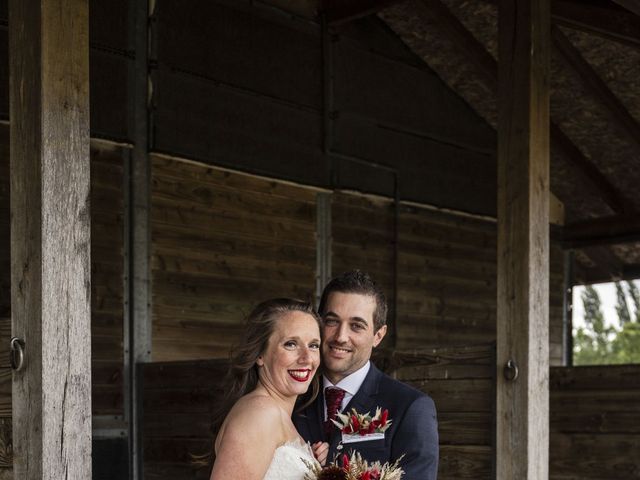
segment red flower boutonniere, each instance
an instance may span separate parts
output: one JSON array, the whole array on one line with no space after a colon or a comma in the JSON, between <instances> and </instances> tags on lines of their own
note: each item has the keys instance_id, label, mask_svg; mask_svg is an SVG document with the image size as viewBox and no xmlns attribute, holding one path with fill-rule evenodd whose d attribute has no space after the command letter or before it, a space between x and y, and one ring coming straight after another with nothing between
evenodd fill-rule
<instances>
[{"instance_id":1,"label":"red flower boutonniere","mask_svg":"<svg viewBox=\"0 0 640 480\"><path fill-rule=\"evenodd\" d=\"M360 414L353 408L350 413L344 414L337 414L338 420L331 420L341 431L345 435L359 435L361 436L375 434L383 434L389 428L391 421L388 417L389 413L387 409L382 410L380 407L377 407L375 415L372 417L368 412L364 414Z\"/></svg>"}]
</instances>

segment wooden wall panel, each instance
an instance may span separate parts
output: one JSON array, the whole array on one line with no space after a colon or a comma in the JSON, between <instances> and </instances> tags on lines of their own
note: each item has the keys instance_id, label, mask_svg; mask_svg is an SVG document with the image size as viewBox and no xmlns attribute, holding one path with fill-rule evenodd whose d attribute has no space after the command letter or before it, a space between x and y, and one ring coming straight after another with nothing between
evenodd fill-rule
<instances>
[{"instance_id":1,"label":"wooden wall panel","mask_svg":"<svg viewBox=\"0 0 640 480\"><path fill-rule=\"evenodd\" d=\"M428 209L402 206L399 223L398 314L397 321L398 349L482 344L496 340L496 224L492 221ZM356 194L339 193L333 196L333 273L337 274L355 267L368 271L381 285L388 297L389 303L393 305L393 232L394 212L392 204L387 200L376 200ZM561 249L556 244L551 251L550 304L550 360L553 365L561 365L563 347L562 330L563 260Z\"/></svg>"},{"instance_id":2,"label":"wooden wall panel","mask_svg":"<svg viewBox=\"0 0 640 480\"><path fill-rule=\"evenodd\" d=\"M155 156L153 160L152 227L153 327L153 359L157 361L226 357L231 346L236 342L246 316L255 304L271 297L288 296L306 299L312 298L315 282L315 192L304 188L217 169L188 162L173 160Z\"/></svg>"},{"instance_id":3,"label":"wooden wall panel","mask_svg":"<svg viewBox=\"0 0 640 480\"><path fill-rule=\"evenodd\" d=\"M636 365L594 367L552 368L550 380L550 480L582 479L640 479L640 381L640 366Z\"/></svg>"},{"instance_id":4,"label":"wooden wall panel","mask_svg":"<svg viewBox=\"0 0 640 480\"><path fill-rule=\"evenodd\" d=\"M153 33L157 40L157 61L176 70L279 99L320 110L322 103L322 59L319 26L308 22L286 19L279 15L269 15L265 9L250 6L250 2L224 2L205 0L191 0L188 4L167 0L159 0L156 6ZM203 39L208 39L207 48L193 48L202 44Z\"/></svg>"},{"instance_id":5,"label":"wooden wall panel","mask_svg":"<svg viewBox=\"0 0 640 480\"><path fill-rule=\"evenodd\" d=\"M334 193L332 200L332 277L353 269L358 269L368 272L384 291L389 305L389 315L393 315L394 296L394 258L393 247L394 211L392 205L387 201L345 193Z\"/></svg>"},{"instance_id":6,"label":"wooden wall panel","mask_svg":"<svg viewBox=\"0 0 640 480\"><path fill-rule=\"evenodd\" d=\"M210 360L195 362L175 362L144 365L143 374L144 393L143 398L145 415L143 421L144 451L144 479L208 479L208 468L197 468L193 463L193 455L201 455L210 453L213 447L211 426L214 420L213 413L223 395L222 384L228 365L227 360Z\"/></svg>"},{"instance_id":7,"label":"wooden wall panel","mask_svg":"<svg viewBox=\"0 0 640 480\"><path fill-rule=\"evenodd\" d=\"M495 257L496 253L495 223L422 209L403 210L401 218L400 253L400 299L398 325L399 348L407 348L420 346L469 345L495 341L495 321L496 283Z\"/></svg>"},{"instance_id":8,"label":"wooden wall panel","mask_svg":"<svg viewBox=\"0 0 640 480\"><path fill-rule=\"evenodd\" d=\"M127 153L118 147L109 147L102 144L93 144L91 152L91 213L92 319L92 406L94 415L123 415L123 369L124 353L123 349L124 273L124 227L123 156Z\"/></svg>"},{"instance_id":9,"label":"wooden wall panel","mask_svg":"<svg viewBox=\"0 0 640 480\"><path fill-rule=\"evenodd\" d=\"M335 94L336 109L347 114L353 113L385 123L404 133L419 132L426 137L445 139L474 149L493 150L496 146L495 132L481 117L471 111L468 104L460 97L449 90L437 74L423 62L417 66L406 61L387 57L373 52L363 37L361 46L340 37L334 44ZM460 118L467 118L466 122L460 122ZM389 43L398 40L389 38Z\"/></svg>"}]
</instances>

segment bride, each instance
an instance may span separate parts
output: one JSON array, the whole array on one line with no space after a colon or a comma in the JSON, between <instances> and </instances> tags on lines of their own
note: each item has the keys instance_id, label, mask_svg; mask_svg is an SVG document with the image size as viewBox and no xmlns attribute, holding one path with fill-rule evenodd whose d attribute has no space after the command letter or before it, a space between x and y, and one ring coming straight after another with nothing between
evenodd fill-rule
<instances>
[{"instance_id":1,"label":"bride","mask_svg":"<svg viewBox=\"0 0 640 480\"><path fill-rule=\"evenodd\" d=\"M297 397L306 392L311 384L315 395L318 390L318 379L314 376L320 363L320 338L319 318L309 303L290 299L272 299L259 304L249 316L243 342L232 358L228 383L226 387L227 403L221 408L215 444L215 460L210 480L303 480L308 467L305 463L325 462L329 444L318 442L312 446L304 443L291 421L291 417Z\"/></svg>"}]
</instances>

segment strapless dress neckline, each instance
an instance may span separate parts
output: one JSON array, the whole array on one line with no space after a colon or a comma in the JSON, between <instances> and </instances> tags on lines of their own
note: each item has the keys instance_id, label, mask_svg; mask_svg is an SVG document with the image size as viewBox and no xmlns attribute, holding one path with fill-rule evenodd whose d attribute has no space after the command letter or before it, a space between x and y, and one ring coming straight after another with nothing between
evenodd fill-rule
<instances>
[{"instance_id":1,"label":"strapless dress neckline","mask_svg":"<svg viewBox=\"0 0 640 480\"><path fill-rule=\"evenodd\" d=\"M264 480L304 480L305 475L309 472L309 465L316 464L310 445L297 438L286 442L278 447L275 451L270 465L264 477Z\"/></svg>"}]
</instances>

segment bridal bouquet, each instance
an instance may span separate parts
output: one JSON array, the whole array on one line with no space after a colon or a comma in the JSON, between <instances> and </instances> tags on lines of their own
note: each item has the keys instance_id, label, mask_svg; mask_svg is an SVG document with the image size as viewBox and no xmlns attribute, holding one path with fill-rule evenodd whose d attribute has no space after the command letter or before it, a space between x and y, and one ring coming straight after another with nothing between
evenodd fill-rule
<instances>
[{"instance_id":1,"label":"bridal bouquet","mask_svg":"<svg viewBox=\"0 0 640 480\"><path fill-rule=\"evenodd\" d=\"M400 480L404 472L398 465L399 459L392 464L386 463L382 466L380 462L375 462L370 464L359 455L361 454L353 452L350 457L346 454L342 455L341 467L337 461L321 468L318 464L307 464L310 470L305 476L303 480Z\"/></svg>"}]
</instances>

